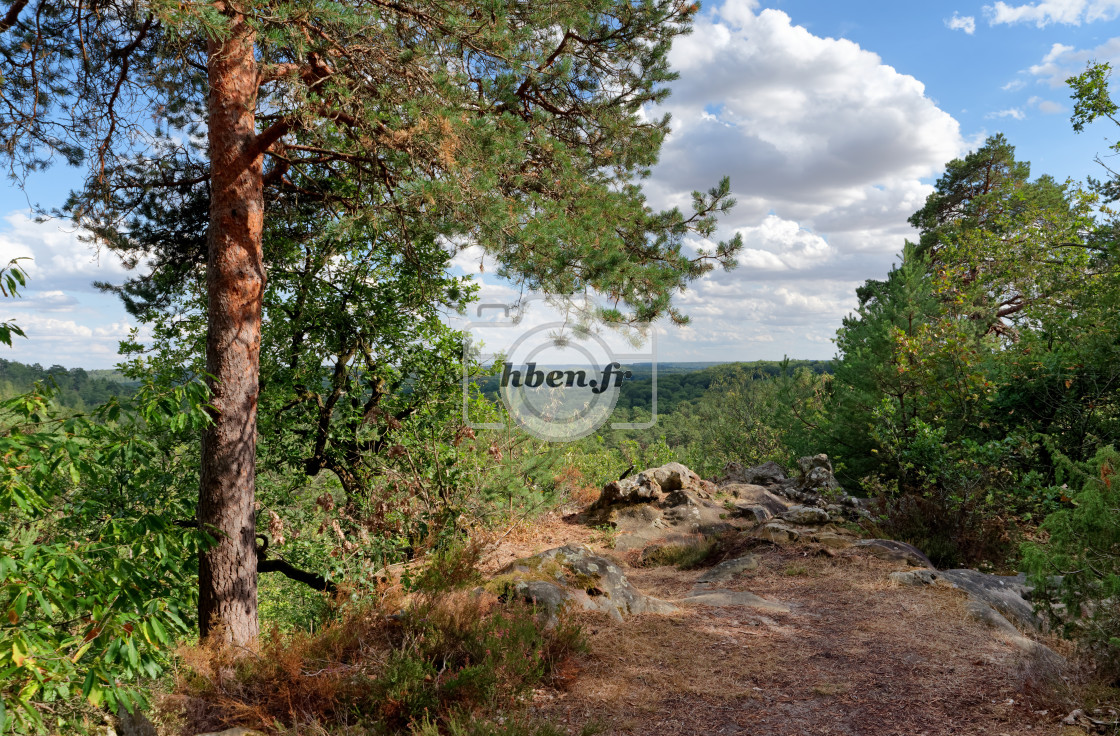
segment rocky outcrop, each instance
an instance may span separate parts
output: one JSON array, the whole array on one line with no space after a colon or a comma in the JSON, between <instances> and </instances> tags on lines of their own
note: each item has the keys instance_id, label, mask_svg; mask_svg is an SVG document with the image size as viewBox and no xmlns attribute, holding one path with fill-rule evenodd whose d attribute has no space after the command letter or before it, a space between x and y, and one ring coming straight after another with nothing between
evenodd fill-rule
<instances>
[{"instance_id":1,"label":"rocky outcrop","mask_svg":"<svg viewBox=\"0 0 1120 736\"><path fill-rule=\"evenodd\" d=\"M504 596L520 598L540 606L554 616L567 606L574 606L584 610L604 612L621 622L623 615L645 613L670 613L678 610L673 604L643 594L631 585L621 569L613 562L592 552L586 546L570 544L509 563L487 586Z\"/></svg>"},{"instance_id":2,"label":"rocky outcrop","mask_svg":"<svg viewBox=\"0 0 1120 736\"><path fill-rule=\"evenodd\" d=\"M829 523L831 519L827 511L821 508L799 505L795 505L784 512L779 516L783 520L794 524L805 525L823 525Z\"/></svg>"},{"instance_id":3,"label":"rocky outcrop","mask_svg":"<svg viewBox=\"0 0 1120 736\"><path fill-rule=\"evenodd\" d=\"M778 485L786 481L788 477L784 469L772 460L761 465L748 468L737 462L731 462L726 465L722 477L716 482L720 487L729 484L747 484L765 486Z\"/></svg>"},{"instance_id":4,"label":"rocky outcrop","mask_svg":"<svg viewBox=\"0 0 1120 736\"><path fill-rule=\"evenodd\" d=\"M704 605L718 607L745 607L762 610L773 613L787 613L791 611L788 605L763 598L750 592L717 589L696 588L678 602L682 605Z\"/></svg>"},{"instance_id":5,"label":"rocky outcrop","mask_svg":"<svg viewBox=\"0 0 1120 736\"><path fill-rule=\"evenodd\" d=\"M736 500L735 505L746 507L756 506L764 508L772 515L777 515L782 513L792 505L790 501L771 492L761 485L740 483L724 484L719 488L720 492L733 496Z\"/></svg>"},{"instance_id":6,"label":"rocky outcrop","mask_svg":"<svg viewBox=\"0 0 1120 736\"><path fill-rule=\"evenodd\" d=\"M1054 665L1064 664L1064 658L1046 646L1024 635L1021 631L1040 632L1043 628L1043 622L1036 614L1028 601L1031 591L1024 574L1009 576L992 575L966 569L940 571L926 569L891 573L889 578L904 585L941 585L964 591L968 596L966 611L969 617L990 627L996 636L1024 652Z\"/></svg>"},{"instance_id":7,"label":"rocky outcrop","mask_svg":"<svg viewBox=\"0 0 1120 736\"><path fill-rule=\"evenodd\" d=\"M676 492L690 493L700 498L710 498L715 486L709 481L702 480L698 475L682 464L674 462L658 467L645 470L632 477L610 482L605 485L598 500L592 505L591 510L599 510L616 506L643 503L660 503L670 494Z\"/></svg>"},{"instance_id":8,"label":"rocky outcrop","mask_svg":"<svg viewBox=\"0 0 1120 736\"><path fill-rule=\"evenodd\" d=\"M734 528L729 521L737 512L712 501L712 492L717 489L711 482L703 480L681 463L670 463L663 466L646 470L631 478L606 484L598 500L587 510L588 520L593 524L608 524L618 531L614 547L620 551L644 548L652 544L684 544L695 542L697 535L716 534Z\"/></svg>"},{"instance_id":9,"label":"rocky outcrop","mask_svg":"<svg viewBox=\"0 0 1120 736\"><path fill-rule=\"evenodd\" d=\"M831 521L861 520L869 515L860 500L844 493L834 475L831 462L826 454L802 457L798 461L799 476L791 479L782 467L772 461L749 468L735 462L727 464L718 483L720 492L733 494L738 498L760 497L763 493L770 499L779 498L778 505L785 508L776 508L774 503L754 503L769 510L772 516L779 516L793 504L823 509ZM752 514L761 521L762 514ZM744 509L743 516L748 516Z\"/></svg>"},{"instance_id":10,"label":"rocky outcrop","mask_svg":"<svg viewBox=\"0 0 1120 736\"><path fill-rule=\"evenodd\" d=\"M759 559L755 554L724 561L710 568L697 579L697 584L713 584L728 581L740 573L750 570L756 570L759 566Z\"/></svg>"},{"instance_id":11,"label":"rocky outcrop","mask_svg":"<svg viewBox=\"0 0 1120 736\"><path fill-rule=\"evenodd\" d=\"M737 528L751 530L754 536L779 544L801 541L818 542L831 551L851 546L857 535L832 523L850 520L858 503L838 490L827 455L803 458L801 478L791 480L778 464L771 462L750 468L734 463L728 465L718 489L678 462L642 471L634 477L606 484L598 500L588 509L587 520L593 525L607 524L617 531L613 547L620 552L645 551L661 546L694 544L698 537L714 535ZM726 498L720 503L712 499L713 489ZM828 499L839 503L825 503L819 492L829 491Z\"/></svg>"},{"instance_id":12,"label":"rocky outcrop","mask_svg":"<svg viewBox=\"0 0 1120 736\"><path fill-rule=\"evenodd\" d=\"M856 542L852 547L866 551L875 556L885 560L903 563L915 567L922 567L935 571L935 566L922 551L910 544L893 540L875 539L867 539Z\"/></svg>"},{"instance_id":13,"label":"rocky outcrop","mask_svg":"<svg viewBox=\"0 0 1120 736\"><path fill-rule=\"evenodd\" d=\"M1036 614L1029 600L1031 589L1027 584L1025 574L1010 576L991 575L968 569L938 570L928 569L893 573L889 576L897 582L910 585L926 585L941 584L964 591L973 599L991 607L1023 629L1040 632L1043 622Z\"/></svg>"},{"instance_id":14,"label":"rocky outcrop","mask_svg":"<svg viewBox=\"0 0 1120 736\"><path fill-rule=\"evenodd\" d=\"M811 457L803 457L798 460L801 475L798 481L798 488L803 492L814 492L820 494L825 494L836 491L841 487L835 478L830 460L826 454L819 454Z\"/></svg>"}]
</instances>

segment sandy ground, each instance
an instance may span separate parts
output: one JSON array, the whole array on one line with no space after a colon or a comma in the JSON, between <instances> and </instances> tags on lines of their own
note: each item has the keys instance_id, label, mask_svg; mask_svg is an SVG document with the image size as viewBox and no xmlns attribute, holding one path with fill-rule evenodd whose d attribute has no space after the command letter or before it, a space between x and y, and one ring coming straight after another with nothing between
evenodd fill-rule
<instances>
[{"instance_id":1,"label":"sandy ground","mask_svg":"<svg viewBox=\"0 0 1120 736\"><path fill-rule=\"evenodd\" d=\"M789 605L790 613L772 613L744 607L691 606L674 615L640 615L617 624L598 614L579 614L589 636L590 651L567 666L563 688L537 691L533 707L536 715L575 734L729 734L771 736L822 734L873 736L998 735L1083 733L1061 727L1055 712L1044 712L1023 693L1023 656L966 615L963 594L946 588L899 586L886 577L900 565L849 551L832 558L809 548L764 546L753 551L760 559L759 569L746 571L718 587L752 593ZM609 540L603 534L555 516L505 535L487 560L494 570L510 560L569 542L582 542L610 557ZM703 571L635 567L626 576L643 592L665 599L678 600L693 588Z\"/></svg>"}]
</instances>

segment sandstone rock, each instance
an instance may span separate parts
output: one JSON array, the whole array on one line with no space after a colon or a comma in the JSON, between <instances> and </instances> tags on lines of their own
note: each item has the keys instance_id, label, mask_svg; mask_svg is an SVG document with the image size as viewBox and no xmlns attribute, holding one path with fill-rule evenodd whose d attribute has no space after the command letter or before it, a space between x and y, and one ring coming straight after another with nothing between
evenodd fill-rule
<instances>
[{"instance_id":1,"label":"sandstone rock","mask_svg":"<svg viewBox=\"0 0 1120 736\"><path fill-rule=\"evenodd\" d=\"M1028 601L1031 589L1026 583L1026 575L1007 576L991 575L968 569L943 570L922 570L891 573L890 578L902 584L913 585L942 584L965 591L971 599L991 607L1023 629L1041 631L1043 622L1034 612L1033 607Z\"/></svg>"},{"instance_id":2,"label":"sandstone rock","mask_svg":"<svg viewBox=\"0 0 1120 736\"><path fill-rule=\"evenodd\" d=\"M798 463L802 475L799 480L799 490L804 491L826 492L838 490L839 485L834 476L830 460L826 454L819 454L815 456L799 458Z\"/></svg>"},{"instance_id":3,"label":"sandstone rock","mask_svg":"<svg viewBox=\"0 0 1120 736\"><path fill-rule=\"evenodd\" d=\"M759 565L759 558L755 555L748 555L743 557L724 561L707 570L696 582L703 584L707 584L726 581L744 571L757 569Z\"/></svg>"},{"instance_id":4,"label":"sandstone rock","mask_svg":"<svg viewBox=\"0 0 1120 736\"><path fill-rule=\"evenodd\" d=\"M770 541L777 544L782 544L791 543L797 541L800 536L799 532L789 525L781 521L775 520L767 523L752 533L753 536Z\"/></svg>"},{"instance_id":5,"label":"sandstone rock","mask_svg":"<svg viewBox=\"0 0 1120 736\"><path fill-rule=\"evenodd\" d=\"M733 505L732 516L738 518L744 518L759 523L767 521L774 518L774 514L767 508L763 506L751 504L747 502L738 502Z\"/></svg>"},{"instance_id":6,"label":"sandstone rock","mask_svg":"<svg viewBox=\"0 0 1120 736\"><path fill-rule=\"evenodd\" d=\"M916 567L925 567L935 571L935 567L921 551L912 545L892 540L874 539L857 541L853 546L854 549L864 550L882 559L903 563Z\"/></svg>"},{"instance_id":7,"label":"sandstone rock","mask_svg":"<svg viewBox=\"0 0 1120 736\"><path fill-rule=\"evenodd\" d=\"M631 585L622 571L616 564L581 545L570 544L510 563L490 583L508 595L514 595L541 606L553 615L566 606L571 605L587 610L604 612L620 622L623 616L641 613L670 613L677 610L673 604L643 594Z\"/></svg>"},{"instance_id":8,"label":"sandstone rock","mask_svg":"<svg viewBox=\"0 0 1120 736\"><path fill-rule=\"evenodd\" d=\"M748 592L721 590L711 590L703 588L693 589L689 595L678 602L682 605L705 605L719 607L744 606L773 612L788 613L790 610L788 605L768 600Z\"/></svg>"},{"instance_id":9,"label":"sandstone rock","mask_svg":"<svg viewBox=\"0 0 1120 736\"><path fill-rule=\"evenodd\" d=\"M794 506L780 514L780 518L791 523L802 525L821 525L829 523L830 518L827 512L823 509L798 505L800 506Z\"/></svg>"},{"instance_id":10,"label":"sandstone rock","mask_svg":"<svg viewBox=\"0 0 1120 736\"><path fill-rule=\"evenodd\" d=\"M845 535L832 531L826 531L814 532L810 537L810 541L817 543L828 549L837 550L845 549L851 547L857 540L850 536Z\"/></svg>"},{"instance_id":11,"label":"sandstone rock","mask_svg":"<svg viewBox=\"0 0 1120 736\"><path fill-rule=\"evenodd\" d=\"M669 495L675 492L686 491L700 498L710 498L714 485L701 479L698 475L682 464L674 462L658 467L645 470L632 477L607 483L595 503L591 505L591 510L598 510L616 506L646 503L660 503Z\"/></svg>"},{"instance_id":12,"label":"sandstone rock","mask_svg":"<svg viewBox=\"0 0 1120 736\"><path fill-rule=\"evenodd\" d=\"M781 513L790 507L790 503L784 499L772 493L762 486L754 484L733 483L722 486L720 490L733 496L737 499L750 505L761 506L769 510L771 514L776 515Z\"/></svg>"},{"instance_id":13,"label":"sandstone rock","mask_svg":"<svg viewBox=\"0 0 1120 736\"><path fill-rule=\"evenodd\" d=\"M642 474L618 481L613 481L606 484L601 492L599 497L592 505L591 509L600 509L618 505L628 505L642 503L647 503L659 500L663 494L660 485Z\"/></svg>"},{"instance_id":14,"label":"sandstone rock","mask_svg":"<svg viewBox=\"0 0 1120 736\"><path fill-rule=\"evenodd\" d=\"M720 486L733 483L761 485L765 486L774 485L785 481L788 477L784 469L775 462L772 461L748 468L737 462L731 462L726 465L722 476L718 482Z\"/></svg>"},{"instance_id":15,"label":"sandstone rock","mask_svg":"<svg viewBox=\"0 0 1120 736\"><path fill-rule=\"evenodd\" d=\"M705 482L695 473L681 463L672 462L663 466L642 471L639 475L658 484L663 492L682 490L702 490Z\"/></svg>"}]
</instances>

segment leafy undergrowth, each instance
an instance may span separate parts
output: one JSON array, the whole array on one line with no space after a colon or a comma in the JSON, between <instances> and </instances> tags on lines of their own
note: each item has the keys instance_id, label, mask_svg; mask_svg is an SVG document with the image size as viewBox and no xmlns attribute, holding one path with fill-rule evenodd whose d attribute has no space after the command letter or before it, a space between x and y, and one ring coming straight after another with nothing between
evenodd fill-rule
<instances>
[{"instance_id":1,"label":"leafy undergrowth","mask_svg":"<svg viewBox=\"0 0 1120 736\"><path fill-rule=\"evenodd\" d=\"M350 606L337 620L316 633L274 631L262 637L258 649L250 654L207 645L182 650L183 667L165 707L178 713L189 735L241 725L270 733L397 734L472 736L549 736L551 729L519 720L525 696L535 687L556 684L565 660L585 647L582 631L563 617L552 627L540 612L517 601L503 602L493 595L464 587L476 577L461 558L451 557L435 561L449 576L428 573L419 577L408 599Z\"/></svg>"}]
</instances>

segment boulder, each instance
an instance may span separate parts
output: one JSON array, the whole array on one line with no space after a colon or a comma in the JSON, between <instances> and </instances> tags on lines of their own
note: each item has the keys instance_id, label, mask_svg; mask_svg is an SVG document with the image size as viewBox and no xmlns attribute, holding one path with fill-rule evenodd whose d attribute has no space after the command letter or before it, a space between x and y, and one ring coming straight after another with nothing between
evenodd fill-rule
<instances>
[{"instance_id":1,"label":"boulder","mask_svg":"<svg viewBox=\"0 0 1120 736\"><path fill-rule=\"evenodd\" d=\"M839 490L839 485L834 476L830 460L826 454L819 454L815 456L803 457L798 460L798 464L801 474L798 483L799 490L803 492L809 491L822 493Z\"/></svg>"},{"instance_id":2,"label":"boulder","mask_svg":"<svg viewBox=\"0 0 1120 736\"><path fill-rule=\"evenodd\" d=\"M800 538L800 532L786 523L778 520L774 520L766 523L752 532L752 536L772 542L776 544L785 544L795 542Z\"/></svg>"},{"instance_id":3,"label":"boulder","mask_svg":"<svg viewBox=\"0 0 1120 736\"><path fill-rule=\"evenodd\" d=\"M599 497L592 505L591 509L599 509L621 505L628 505L658 501L663 495L660 485L642 474L636 476L607 483L602 490Z\"/></svg>"},{"instance_id":4,"label":"boulder","mask_svg":"<svg viewBox=\"0 0 1120 736\"><path fill-rule=\"evenodd\" d=\"M751 504L747 502L737 502L732 506L731 515L736 518L743 518L758 523L762 523L774 518L774 514L767 508L763 506Z\"/></svg>"},{"instance_id":5,"label":"boulder","mask_svg":"<svg viewBox=\"0 0 1120 736\"><path fill-rule=\"evenodd\" d=\"M741 463L731 462L726 465L722 476L718 482L719 486L735 483L767 486L775 485L787 480L788 476L783 468L772 460L761 465L750 467L744 467Z\"/></svg>"},{"instance_id":6,"label":"boulder","mask_svg":"<svg viewBox=\"0 0 1120 736\"><path fill-rule=\"evenodd\" d=\"M779 515L790 507L790 502L772 493L764 487L756 484L736 483L729 483L720 488L721 492L729 494L750 506L761 506L769 510L772 515Z\"/></svg>"},{"instance_id":7,"label":"boulder","mask_svg":"<svg viewBox=\"0 0 1120 736\"><path fill-rule=\"evenodd\" d=\"M828 513L824 509L813 507L797 505L790 508L780 514L780 518L785 521L795 524L804 525L823 525L829 523L831 519Z\"/></svg>"},{"instance_id":8,"label":"boulder","mask_svg":"<svg viewBox=\"0 0 1120 736\"><path fill-rule=\"evenodd\" d=\"M821 546L831 550L840 550L849 548L857 541L853 536L832 531L833 528L812 533L809 538L812 542L820 544Z\"/></svg>"},{"instance_id":9,"label":"boulder","mask_svg":"<svg viewBox=\"0 0 1120 736\"><path fill-rule=\"evenodd\" d=\"M702 480L698 475L682 464L674 462L658 467L645 470L632 477L607 483L591 509L598 510L616 506L661 502L670 494L681 491L687 491L700 498L710 498L715 486L711 482Z\"/></svg>"},{"instance_id":10,"label":"boulder","mask_svg":"<svg viewBox=\"0 0 1120 736\"><path fill-rule=\"evenodd\" d=\"M620 622L623 616L644 613L672 613L678 609L673 604L643 594L631 585L621 569L611 561L595 554L584 545L570 544L510 563L490 582L490 586L505 595L514 596L541 606L555 618L557 612L570 605L584 610L604 612Z\"/></svg>"},{"instance_id":11,"label":"boulder","mask_svg":"<svg viewBox=\"0 0 1120 736\"><path fill-rule=\"evenodd\" d=\"M1042 629L1043 622L1035 613L1029 599L1031 589L1026 583L1025 574L1010 576L991 575L968 569L941 570L922 570L891 573L890 578L900 583L910 585L924 585L941 584L964 591L973 600L991 607L1022 629L1037 631Z\"/></svg>"},{"instance_id":12,"label":"boulder","mask_svg":"<svg viewBox=\"0 0 1120 736\"><path fill-rule=\"evenodd\" d=\"M935 567L921 550L909 544L892 540L874 539L858 540L852 548L863 550L877 557L890 561L904 563L914 567L924 567L935 571Z\"/></svg>"},{"instance_id":13,"label":"boulder","mask_svg":"<svg viewBox=\"0 0 1120 736\"><path fill-rule=\"evenodd\" d=\"M755 555L748 555L744 557L724 561L712 567L697 579L697 584L709 584L728 580L745 571L757 569L759 565L759 558Z\"/></svg>"},{"instance_id":14,"label":"boulder","mask_svg":"<svg viewBox=\"0 0 1120 736\"><path fill-rule=\"evenodd\" d=\"M704 484L709 482L703 480L695 473L681 463L672 462L662 466L645 470L639 473L639 477L644 477L658 484L663 492L668 492L682 490L688 490L697 491L704 490Z\"/></svg>"}]
</instances>

